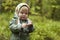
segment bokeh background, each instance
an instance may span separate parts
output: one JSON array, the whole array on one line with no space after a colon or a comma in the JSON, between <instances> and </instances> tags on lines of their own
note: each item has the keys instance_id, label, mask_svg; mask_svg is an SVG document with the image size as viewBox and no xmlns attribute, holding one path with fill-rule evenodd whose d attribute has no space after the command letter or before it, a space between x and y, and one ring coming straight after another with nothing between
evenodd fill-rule
<instances>
[{"instance_id":1,"label":"bokeh background","mask_svg":"<svg viewBox=\"0 0 60 40\"><path fill-rule=\"evenodd\" d=\"M0 40L9 40L10 36L11 36L11 32L9 28L9 22L12 18L14 16L15 8L18 4L22 2L26 2L30 7L30 11L29 14L30 12L29 18L33 21L34 27L35 28L34 32L30 33L30 40L60 40L60 0L0 0Z\"/></svg>"}]
</instances>

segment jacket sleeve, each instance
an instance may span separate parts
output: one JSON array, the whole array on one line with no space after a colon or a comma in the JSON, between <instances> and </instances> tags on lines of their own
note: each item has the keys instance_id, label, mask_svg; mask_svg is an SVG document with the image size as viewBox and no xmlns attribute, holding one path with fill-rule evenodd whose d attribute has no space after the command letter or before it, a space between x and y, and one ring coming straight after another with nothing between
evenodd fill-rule
<instances>
[{"instance_id":1,"label":"jacket sleeve","mask_svg":"<svg viewBox=\"0 0 60 40\"><path fill-rule=\"evenodd\" d=\"M28 30L29 30L28 33L30 33L34 31L34 29L33 25L29 25Z\"/></svg>"},{"instance_id":2,"label":"jacket sleeve","mask_svg":"<svg viewBox=\"0 0 60 40\"><path fill-rule=\"evenodd\" d=\"M28 25L27 28L22 29L24 30L24 32L30 33L34 31L34 27L32 23L31 25ZM28 20L28 24L29 23L32 21Z\"/></svg>"},{"instance_id":3,"label":"jacket sleeve","mask_svg":"<svg viewBox=\"0 0 60 40\"><path fill-rule=\"evenodd\" d=\"M33 25L29 25L27 28L23 28L23 32L30 33L34 31L34 29Z\"/></svg>"},{"instance_id":4,"label":"jacket sleeve","mask_svg":"<svg viewBox=\"0 0 60 40\"><path fill-rule=\"evenodd\" d=\"M16 19L12 19L10 22L9 26L10 30L14 33L19 33L20 30L21 32L21 24L17 24L16 21Z\"/></svg>"}]
</instances>

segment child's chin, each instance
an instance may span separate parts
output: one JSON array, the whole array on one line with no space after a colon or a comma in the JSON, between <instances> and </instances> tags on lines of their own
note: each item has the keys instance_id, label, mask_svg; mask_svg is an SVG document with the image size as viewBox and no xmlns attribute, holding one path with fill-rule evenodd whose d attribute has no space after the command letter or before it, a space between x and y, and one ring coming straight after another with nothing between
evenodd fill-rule
<instances>
[{"instance_id":1,"label":"child's chin","mask_svg":"<svg viewBox=\"0 0 60 40\"><path fill-rule=\"evenodd\" d=\"M22 18L22 20L26 20L26 18Z\"/></svg>"}]
</instances>

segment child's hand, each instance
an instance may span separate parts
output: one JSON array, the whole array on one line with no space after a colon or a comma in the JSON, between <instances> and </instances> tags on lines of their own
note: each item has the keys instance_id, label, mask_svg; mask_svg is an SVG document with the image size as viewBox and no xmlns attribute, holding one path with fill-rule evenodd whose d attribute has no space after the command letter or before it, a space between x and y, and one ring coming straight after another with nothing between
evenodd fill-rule
<instances>
[{"instance_id":1,"label":"child's hand","mask_svg":"<svg viewBox=\"0 0 60 40\"><path fill-rule=\"evenodd\" d=\"M24 28L28 26L26 25L28 24L24 23L22 24L22 28Z\"/></svg>"}]
</instances>

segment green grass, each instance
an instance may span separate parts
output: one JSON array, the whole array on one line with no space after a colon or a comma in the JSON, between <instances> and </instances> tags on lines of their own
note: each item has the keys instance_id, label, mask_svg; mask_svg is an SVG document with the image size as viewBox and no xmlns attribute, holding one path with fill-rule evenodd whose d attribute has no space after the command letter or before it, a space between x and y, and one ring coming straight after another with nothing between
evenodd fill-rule
<instances>
[{"instance_id":1,"label":"green grass","mask_svg":"<svg viewBox=\"0 0 60 40\"><path fill-rule=\"evenodd\" d=\"M44 17L31 15L29 17L32 21L34 25L35 31L31 33L30 34L30 39L33 40L60 40L60 21L55 21L51 19L50 20ZM11 32L9 29L9 22L13 16L13 13L4 13L0 14L0 40L9 40L9 39Z\"/></svg>"}]
</instances>

